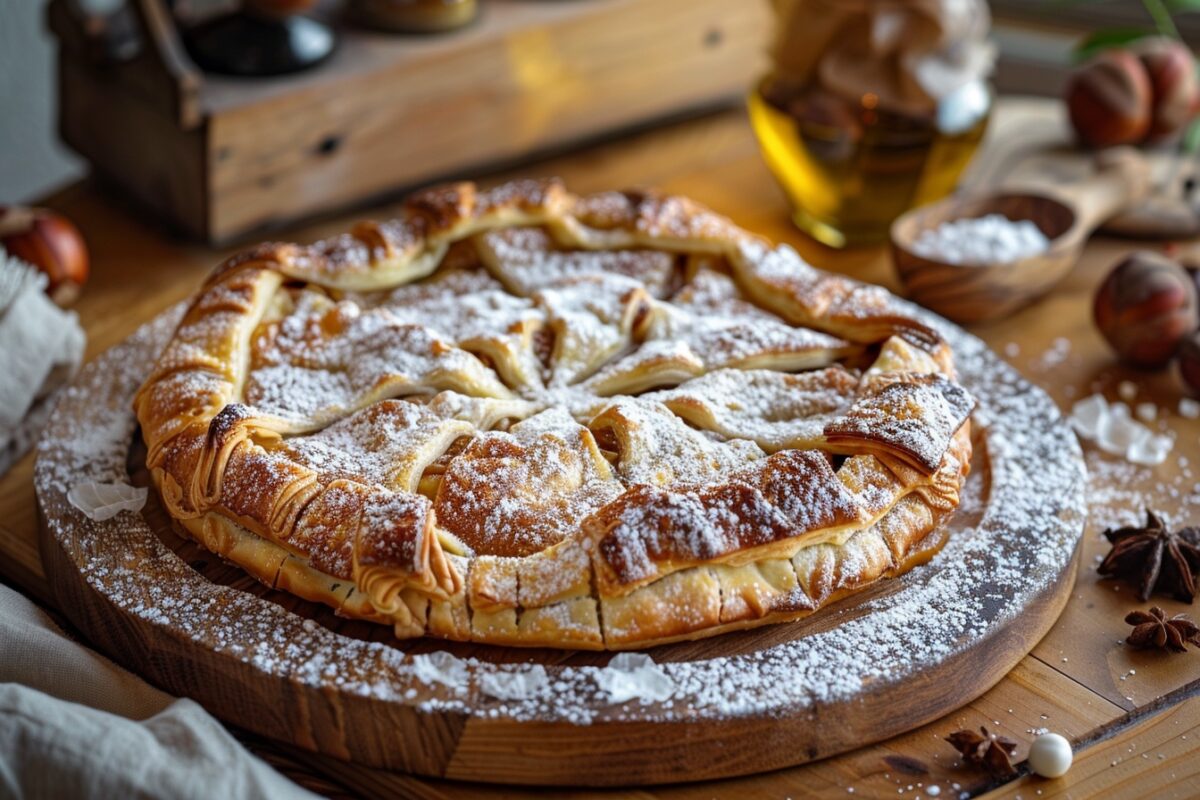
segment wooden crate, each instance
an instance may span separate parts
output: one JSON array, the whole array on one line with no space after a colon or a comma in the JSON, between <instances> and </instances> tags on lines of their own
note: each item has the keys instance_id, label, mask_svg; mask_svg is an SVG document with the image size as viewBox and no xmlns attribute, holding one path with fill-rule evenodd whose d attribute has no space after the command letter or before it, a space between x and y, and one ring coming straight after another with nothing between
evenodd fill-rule
<instances>
[{"instance_id":1,"label":"wooden crate","mask_svg":"<svg viewBox=\"0 0 1200 800\"><path fill-rule=\"evenodd\" d=\"M340 48L328 64L297 76L249 81L203 74L191 63L160 0L135 0L145 42L136 57L98 65L81 24L64 0L52 0L49 23L60 39L60 129L63 140L91 162L95 170L185 234L216 244L316 214L373 201L421 183L476 172L661 119L736 100L762 69L770 18L769 3L720 0L483 0L480 20L459 32L429 37L388 35L344 26Z\"/></svg>"}]
</instances>

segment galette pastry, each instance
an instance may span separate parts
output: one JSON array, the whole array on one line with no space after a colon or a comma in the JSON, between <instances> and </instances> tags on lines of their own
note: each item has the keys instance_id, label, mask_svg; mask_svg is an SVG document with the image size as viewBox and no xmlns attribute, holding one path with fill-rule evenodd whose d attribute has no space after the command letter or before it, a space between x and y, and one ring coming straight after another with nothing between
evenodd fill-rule
<instances>
[{"instance_id":1,"label":"galette pastry","mask_svg":"<svg viewBox=\"0 0 1200 800\"><path fill-rule=\"evenodd\" d=\"M498 644L597 649L637 648L803 617L831 601L920 564L940 548L970 462L969 417L975 401L956 381L951 351L939 335L885 291L813 269L788 246L774 247L686 198L635 192L572 196L558 182L528 180L482 191L468 182L425 191L407 200L399 218L308 246L268 243L226 261L201 288L135 401L154 482L169 513L194 540L274 588L331 606L343 615L390 624L398 637L430 636Z\"/></svg>"}]
</instances>

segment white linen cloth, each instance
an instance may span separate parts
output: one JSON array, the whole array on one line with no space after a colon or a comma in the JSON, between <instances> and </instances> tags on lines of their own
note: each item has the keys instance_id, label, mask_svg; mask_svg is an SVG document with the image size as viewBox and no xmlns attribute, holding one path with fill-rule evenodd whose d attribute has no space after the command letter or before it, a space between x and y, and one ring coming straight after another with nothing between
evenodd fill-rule
<instances>
[{"instance_id":1,"label":"white linen cloth","mask_svg":"<svg viewBox=\"0 0 1200 800\"><path fill-rule=\"evenodd\" d=\"M250 753L196 702L169 696L91 650L69 639L44 612L24 597L0 583L0 798L19 800L49 798L221 798L225 800L260 798L308 800L317 797L284 778Z\"/></svg>"},{"instance_id":2,"label":"white linen cloth","mask_svg":"<svg viewBox=\"0 0 1200 800\"><path fill-rule=\"evenodd\" d=\"M57 307L45 294L46 277L23 262L9 256L0 247L0 475L4 474L33 444L51 412L51 394L72 377L81 362L86 340L75 314Z\"/></svg>"}]
</instances>

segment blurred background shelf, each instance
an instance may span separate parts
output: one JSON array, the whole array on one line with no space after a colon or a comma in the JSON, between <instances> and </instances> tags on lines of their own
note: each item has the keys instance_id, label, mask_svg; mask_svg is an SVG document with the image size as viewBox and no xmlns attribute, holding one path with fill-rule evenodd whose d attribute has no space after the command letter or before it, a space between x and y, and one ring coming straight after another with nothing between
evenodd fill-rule
<instances>
[{"instance_id":1,"label":"blurred background shelf","mask_svg":"<svg viewBox=\"0 0 1200 800\"><path fill-rule=\"evenodd\" d=\"M161 0L134 0L144 34L138 55L118 62L98 64L68 0L52 0L49 21L59 40L60 130L63 138L95 171L180 232L211 243L227 241L313 215L356 206L432 180L464 176L622 131L738 101L762 66L763 44L771 22L769 4L698 0L586 0L558 3L535 0L487 0L473 26L440 36L396 36L343 26L339 49L324 66L293 76L255 80L204 75L190 62Z\"/></svg>"},{"instance_id":2,"label":"blurred background shelf","mask_svg":"<svg viewBox=\"0 0 1200 800\"><path fill-rule=\"evenodd\" d=\"M0 0L0 96L4 97L5 118L0 121L0 202L27 201L86 172L86 162L62 145L53 133L59 113L54 86L59 61L67 61L43 23L47 4L25 0ZM1139 0L1118 0L1082 6L1047 0L991 0L995 16L994 35L1002 53L996 75L997 89L1011 94L1058 95L1069 70L1068 49L1089 29L1145 21ZM708 80L718 73L725 96L713 102L735 102L761 63L769 6L766 0L720 4L691 4L685 1L672 4L690 11L691 5L717 7L723 19L734 17L733 28L724 31L723 56L696 63L695 80ZM482 0L480 24L444 37L427 38L361 33L364 39L419 53L425 48L446 47L446 42L462 36L478 41L484 29L497 23L497 7L521 6L549 14L578 13L576 6L620 6L628 12L629 3L622 0L574 0L557 4L536 1ZM261 97L287 92L294 83L318 78L316 73L308 77L276 80L258 91ZM1179 18L1183 35L1191 41L1200 41L1200 13ZM213 87L216 97L237 88L235 80L219 79ZM84 0L108 9L121 5L121 0ZM681 36L674 32L663 39L665 49ZM371 64L366 55L353 59L360 68ZM192 169L201 170L204 164L191 164ZM638 18L649 12L638 7ZM133 131L131 119L124 130ZM571 144L564 138L558 148ZM744 61L729 68L738 57Z\"/></svg>"}]
</instances>

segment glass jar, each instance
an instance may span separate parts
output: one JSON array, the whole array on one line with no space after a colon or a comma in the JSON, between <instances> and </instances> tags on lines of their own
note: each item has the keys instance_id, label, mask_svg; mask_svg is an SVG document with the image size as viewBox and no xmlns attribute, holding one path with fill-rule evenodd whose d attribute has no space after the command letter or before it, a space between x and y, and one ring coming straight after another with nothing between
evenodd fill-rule
<instances>
[{"instance_id":1,"label":"glass jar","mask_svg":"<svg viewBox=\"0 0 1200 800\"><path fill-rule=\"evenodd\" d=\"M983 138L993 98L986 80L993 54L985 38L989 20L984 0L775 0L780 28L775 47L772 72L763 77L748 99L750 118L767 164L790 199L795 224L820 242L836 247L885 241L891 221L907 210L951 193Z\"/></svg>"}]
</instances>

